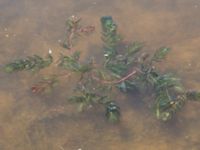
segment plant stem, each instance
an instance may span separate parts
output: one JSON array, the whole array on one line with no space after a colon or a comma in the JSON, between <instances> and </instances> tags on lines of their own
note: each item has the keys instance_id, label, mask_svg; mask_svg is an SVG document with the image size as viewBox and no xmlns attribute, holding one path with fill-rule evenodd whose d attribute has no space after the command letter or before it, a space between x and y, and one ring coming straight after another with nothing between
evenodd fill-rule
<instances>
[{"instance_id":1,"label":"plant stem","mask_svg":"<svg viewBox=\"0 0 200 150\"><path fill-rule=\"evenodd\" d=\"M137 73L136 69L135 71L134 69L133 71L124 77L118 80L112 81L110 81L102 80L97 77L93 74L92 73L92 77L93 79L98 81L104 84L118 84L122 82L123 82L131 77Z\"/></svg>"}]
</instances>

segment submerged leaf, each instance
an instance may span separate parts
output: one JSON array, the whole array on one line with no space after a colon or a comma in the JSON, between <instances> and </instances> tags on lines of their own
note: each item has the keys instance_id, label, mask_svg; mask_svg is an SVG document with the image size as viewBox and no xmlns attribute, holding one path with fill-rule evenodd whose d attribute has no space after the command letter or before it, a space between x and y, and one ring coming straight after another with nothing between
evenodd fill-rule
<instances>
[{"instance_id":1,"label":"submerged leaf","mask_svg":"<svg viewBox=\"0 0 200 150\"><path fill-rule=\"evenodd\" d=\"M154 108L155 108L156 116L159 119L165 121L170 120L174 114L175 113L181 108L184 106L186 100L187 100L185 95L183 93L182 95L174 94L171 93L167 90L163 90L156 94L156 100Z\"/></svg>"},{"instance_id":2,"label":"submerged leaf","mask_svg":"<svg viewBox=\"0 0 200 150\"><path fill-rule=\"evenodd\" d=\"M180 83L180 79L176 78L171 74L163 74L165 75L161 75L156 78L156 81L154 87L155 85L156 90L164 89L169 88L175 87L175 88L179 87L179 88L181 87Z\"/></svg>"},{"instance_id":3,"label":"submerged leaf","mask_svg":"<svg viewBox=\"0 0 200 150\"><path fill-rule=\"evenodd\" d=\"M114 102L110 101L112 102L108 102L106 105L106 114L105 114L108 121L114 123L119 122L120 116L120 110L119 106L117 106Z\"/></svg>"},{"instance_id":4,"label":"submerged leaf","mask_svg":"<svg viewBox=\"0 0 200 150\"><path fill-rule=\"evenodd\" d=\"M122 82L116 86L123 92L126 93L132 91L137 90L137 86L135 82L133 81L127 80L123 82Z\"/></svg>"},{"instance_id":5,"label":"submerged leaf","mask_svg":"<svg viewBox=\"0 0 200 150\"><path fill-rule=\"evenodd\" d=\"M127 50L126 50L128 55L133 55L140 51L143 46L143 43L138 42L135 42L131 43L129 46L128 44Z\"/></svg>"},{"instance_id":6,"label":"submerged leaf","mask_svg":"<svg viewBox=\"0 0 200 150\"><path fill-rule=\"evenodd\" d=\"M101 18L101 23L103 32L102 35L102 39L104 43L104 58L105 56L106 60L108 60L112 58L117 54L116 47L119 42L121 39L119 35L117 33L117 26L114 22L111 16L105 16Z\"/></svg>"},{"instance_id":7,"label":"submerged leaf","mask_svg":"<svg viewBox=\"0 0 200 150\"><path fill-rule=\"evenodd\" d=\"M170 48L163 47L159 49L155 52L153 58L152 56L152 61L154 61L158 62L165 58L166 56L170 50Z\"/></svg>"},{"instance_id":8,"label":"submerged leaf","mask_svg":"<svg viewBox=\"0 0 200 150\"><path fill-rule=\"evenodd\" d=\"M187 99L195 101L200 101L200 92L198 91L190 90L186 92Z\"/></svg>"},{"instance_id":9,"label":"submerged leaf","mask_svg":"<svg viewBox=\"0 0 200 150\"><path fill-rule=\"evenodd\" d=\"M59 65L60 66L66 69L71 71L76 72L84 73L90 71L92 69L92 65L90 64L80 64L79 60L80 54L80 52L77 52L77 51L73 53L72 56L63 56L61 57L61 61Z\"/></svg>"},{"instance_id":10,"label":"submerged leaf","mask_svg":"<svg viewBox=\"0 0 200 150\"><path fill-rule=\"evenodd\" d=\"M53 76L49 77L45 77L40 81L32 86L31 89L32 93L34 93L38 94L46 92L46 93L51 92L54 87L58 82L57 78L55 77L57 76Z\"/></svg>"},{"instance_id":11,"label":"submerged leaf","mask_svg":"<svg viewBox=\"0 0 200 150\"><path fill-rule=\"evenodd\" d=\"M84 90L82 91L80 91L80 93L78 95L70 97L69 100L72 102L78 103L79 105L79 106L78 110L80 111L84 111L82 110L86 109L95 104L103 102L103 99L106 97L99 96L96 94L92 92L88 92Z\"/></svg>"}]
</instances>

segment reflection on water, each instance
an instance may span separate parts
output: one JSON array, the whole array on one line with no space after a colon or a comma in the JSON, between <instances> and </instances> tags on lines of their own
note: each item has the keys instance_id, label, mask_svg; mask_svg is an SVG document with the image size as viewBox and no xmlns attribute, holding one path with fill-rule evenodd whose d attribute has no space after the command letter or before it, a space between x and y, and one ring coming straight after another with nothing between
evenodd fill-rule
<instances>
[{"instance_id":1,"label":"reflection on water","mask_svg":"<svg viewBox=\"0 0 200 150\"><path fill-rule=\"evenodd\" d=\"M138 97L127 97L119 94L117 100L121 107L123 114L121 123L118 125L111 125L105 122L101 110L90 110L80 115L73 105L69 104L66 100L66 96L71 93L66 86L71 84L67 81L63 82L63 85L57 87L53 93L49 95L35 96L30 93L29 86L42 74L51 73L56 70L49 69L45 70L38 75L32 75L26 72L7 75L1 71L0 76L0 150L75 150L79 149L86 150L125 150L129 149L144 150L167 150L171 149L182 150L200 150L200 145L199 141L200 137L199 124L200 126L200 104L193 102L185 106L183 110L177 114L174 119L167 123L162 123L154 118L151 111L148 106L146 100L142 100ZM45 55L50 48L55 56L58 56L60 51L65 51L59 44L59 40L63 40L63 33L65 26L65 19L73 14L76 14L84 18L86 24L94 24L97 28L96 33L87 40L83 39L76 48L83 51L84 58L91 54L97 56L101 54L99 18L104 15L112 15L119 26L119 30L127 40L132 40L145 41L147 47L151 52L156 48L164 45L169 46L173 49L166 62L162 64L161 70L169 70L175 73L182 78L186 87L199 90L200 88L199 82L200 66L198 59L200 56L200 40L199 36L200 30L200 1L196 0L124 0L123 2L119 0L112 0L108 1L102 0L67 0L69 1L59 0L55 1L51 0L20 0L16 1L10 0L0 0L0 63L3 64L11 60L34 54Z\"/></svg>"}]
</instances>

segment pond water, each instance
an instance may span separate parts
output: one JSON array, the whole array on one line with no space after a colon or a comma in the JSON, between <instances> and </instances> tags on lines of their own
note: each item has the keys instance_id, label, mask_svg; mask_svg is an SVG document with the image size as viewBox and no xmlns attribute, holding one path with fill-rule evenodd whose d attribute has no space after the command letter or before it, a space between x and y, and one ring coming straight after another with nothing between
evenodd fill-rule
<instances>
[{"instance_id":1,"label":"pond water","mask_svg":"<svg viewBox=\"0 0 200 150\"><path fill-rule=\"evenodd\" d=\"M91 109L83 113L78 112L75 105L69 103L66 99L70 92L70 88L73 81L63 81L51 94L43 95L35 95L31 93L30 86L38 80L42 75L55 73L57 70L52 67L42 71L37 74L32 74L28 72L23 72L11 74L6 74L1 69L0 76L0 150L175 150L200 150L200 132L199 128L200 124L200 103L196 102L187 103L184 107L171 121L164 123L156 119L146 100L136 97L126 96L120 94L116 96L116 101L120 104L122 113L121 123L115 125L107 123L104 119L104 115L102 109ZM132 41L145 41L145 48L150 52L161 46L167 46L173 48L165 61L161 63L160 69L163 71L169 71L174 73L181 78L183 83L186 88L200 90L200 60L200 0L108 0L41 0L0 0L0 63L2 68L3 64L7 63L13 60L35 54L45 56L50 48L56 58L61 53L68 53L67 50L61 47L59 41L64 39L65 23L66 19L72 15L80 16L83 20L84 24L93 24L96 28L95 33L87 38L83 37L74 48L82 52L82 59L86 59L90 56L94 55L100 61L102 57L98 57L102 52L100 16L111 15L117 23L119 27L119 31L123 36L125 40Z\"/></svg>"}]
</instances>

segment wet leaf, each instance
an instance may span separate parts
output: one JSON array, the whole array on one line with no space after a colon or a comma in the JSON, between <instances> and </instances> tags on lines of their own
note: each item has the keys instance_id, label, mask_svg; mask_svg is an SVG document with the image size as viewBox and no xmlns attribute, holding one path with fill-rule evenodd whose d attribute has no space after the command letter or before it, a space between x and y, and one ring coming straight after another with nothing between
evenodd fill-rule
<instances>
[{"instance_id":1,"label":"wet leaf","mask_svg":"<svg viewBox=\"0 0 200 150\"><path fill-rule=\"evenodd\" d=\"M170 48L163 47L159 49L155 52L153 58L152 56L152 61L154 61L158 62L165 58L168 53L169 53L170 49Z\"/></svg>"}]
</instances>

